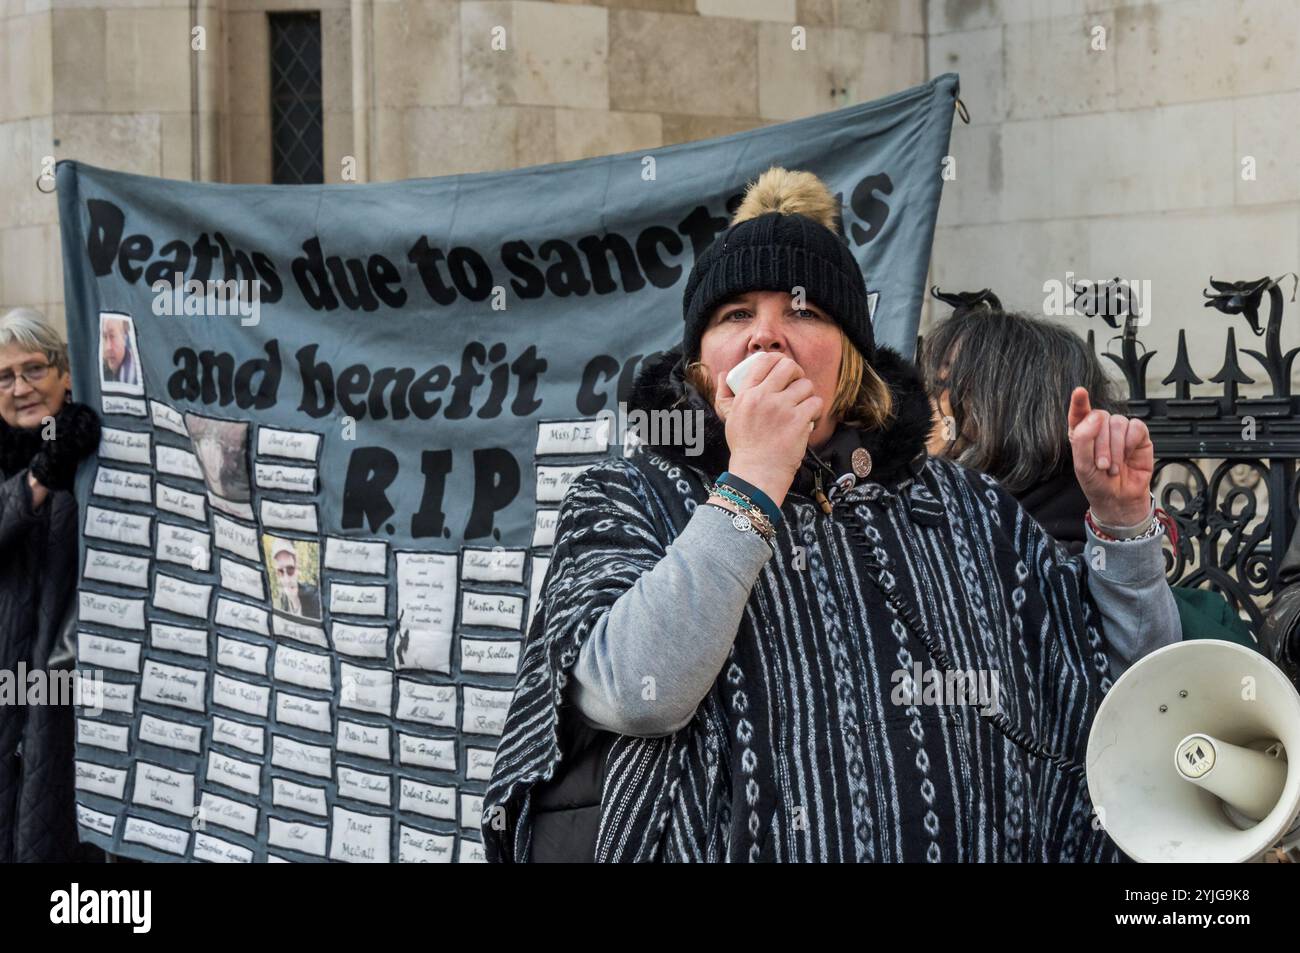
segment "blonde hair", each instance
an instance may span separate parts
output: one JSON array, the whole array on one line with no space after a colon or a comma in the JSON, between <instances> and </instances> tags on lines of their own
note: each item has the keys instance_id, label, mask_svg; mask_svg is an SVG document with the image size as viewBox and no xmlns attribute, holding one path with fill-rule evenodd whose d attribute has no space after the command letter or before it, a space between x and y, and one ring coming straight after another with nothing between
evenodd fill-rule
<instances>
[{"instance_id":1,"label":"blonde hair","mask_svg":"<svg viewBox=\"0 0 1300 953\"><path fill-rule=\"evenodd\" d=\"M834 232L838 232L838 203L824 182L813 173L772 166L749 186L730 223L734 225L774 211L808 217ZM830 410L832 418L859 429L880 429L894 417L894 401L892 391L840 327L841 357L837 387ZM715 401L715 383L713 373L704 363L695 360L686 369L686 378L712 406Z\"/></svg>"},{"instance_id":2,"label":"blonde hair","mask_svg":"<svg viewBox=\"0 0 1300 953\"><path fill-rule=\"evenodd\" d=\"M864 358L841 328L841 357L836 390L829 413L832 418L859 429L881 429L894 418L894 399L891 389ZM716 392L714 374L708 366L699 360L687 365L685 377L708 402L711 406L715 404Z\"/></svg>"}]
</instances>

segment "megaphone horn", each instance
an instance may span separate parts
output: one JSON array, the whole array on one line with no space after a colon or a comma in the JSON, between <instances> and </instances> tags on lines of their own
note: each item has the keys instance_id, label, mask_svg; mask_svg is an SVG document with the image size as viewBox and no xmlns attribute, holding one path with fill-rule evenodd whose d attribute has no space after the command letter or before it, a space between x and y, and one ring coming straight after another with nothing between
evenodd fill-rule
<instances>
[{"instance_id":1,"label":"megaphone horn","mask_svg":"<svg viewBox=\"0 0 1300 953\"><path fill-rule=\"evenodd\" d=\"M1284 673L1260 654L1235 643L1216 640L1195 640L1166 646L1141 659L1118 679L1099 707L1087 744L1087 775L1090 794L1101 823L1120 849L1135 860L1147 862L1239 862L1260 860L1276 848L1289 852L1300 846L1300 695Z\"/></svg>"}]
</instances>

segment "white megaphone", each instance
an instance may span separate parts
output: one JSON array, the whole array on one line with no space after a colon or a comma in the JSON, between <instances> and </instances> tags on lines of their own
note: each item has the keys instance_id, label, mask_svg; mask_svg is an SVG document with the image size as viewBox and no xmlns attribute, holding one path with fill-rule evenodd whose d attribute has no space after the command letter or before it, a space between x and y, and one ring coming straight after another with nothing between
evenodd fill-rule
<instances>
[{"instance_id":1,"label":"white megaphone","mask_svg":"<svg viewBox=\"0 0 1300 953\"><path fill-rule=\"evenodd\" d=\"M1194 640L1163 647L1138 661L1118 679L1100 705L1089 736L1086 761L1089 790L1100 823L1124 853L1140 862L1243 862L1262 859L1275 846L1285 852L1300 848L1300 695L1283 672L1255 650L1220 640Z\"/></svg>"}]
</instances>

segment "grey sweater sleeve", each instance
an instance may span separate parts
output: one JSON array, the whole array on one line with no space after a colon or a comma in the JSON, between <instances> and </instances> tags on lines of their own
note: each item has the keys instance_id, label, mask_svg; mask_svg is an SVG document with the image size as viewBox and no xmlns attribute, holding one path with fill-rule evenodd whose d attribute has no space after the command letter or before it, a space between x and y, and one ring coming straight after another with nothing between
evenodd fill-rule
<instances>
[{"instance_id":1,"label":"grey sweater sleeve","mask_svg":"<svg viewBox=\"0 0 1300 953\"><path fill-rule=\"evenodd\" d=\"M1161 535L1139 540L1110 542L1100 540L1088 527L1084 557L1089 563L1088 588L1101 614L1112 678L1117 678L1134 662L1158 648L1181 640L1182 632L1176 604L1166 579Z\"/></svg>"},{"instance_id":2,"label":"grey sweater sleeve","mask_svg":"<svg viewBox=\"0 0 1300 953\"><path fill-rule=\"evenodd\" d=\"M742 532L730 525L730 514L713 505L700 505L654 568L642 574L595 625L581 648L569 686L569 699L589 725L621 734L650 737L670 734L687 725L714 684L735 639L749 595L765 563L774 556L771 547L754 533Z\"/></svg>"}]
</instances>

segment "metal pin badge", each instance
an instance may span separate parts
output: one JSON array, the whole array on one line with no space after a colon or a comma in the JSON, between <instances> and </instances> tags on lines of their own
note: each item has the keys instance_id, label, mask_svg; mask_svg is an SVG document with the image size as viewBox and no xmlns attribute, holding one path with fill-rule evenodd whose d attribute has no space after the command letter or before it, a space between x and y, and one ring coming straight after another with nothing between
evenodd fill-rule
<instances>
[{"instance_id":1,"label":"metal pin badge","mask_svg":"<svg viewBox=\"0 0 1300 953\"><path fill-rule=\"evenodd\" d=\"M859 447L854 449L851 455L851 465L854 475L859 479L864 479L871 473L873 462L870 454L865 448Z\"/></svg>"}]
</instances>

